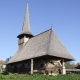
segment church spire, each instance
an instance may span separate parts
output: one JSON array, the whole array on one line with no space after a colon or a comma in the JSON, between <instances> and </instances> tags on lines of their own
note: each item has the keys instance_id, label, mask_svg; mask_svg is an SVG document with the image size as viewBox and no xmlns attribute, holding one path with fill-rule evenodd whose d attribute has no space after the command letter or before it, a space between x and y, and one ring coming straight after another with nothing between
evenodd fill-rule
<instances>
[{"instance_id":1,"label":"church spire","mask_svg":"<svg viewBox=\"0 0 80 80\"><path fill-rule=\"evenodd\" d=\"M30 32L30 27L29 16L29 12L28 3L27 1L26 13L25 14L24 21L23 25L22 32Z\"/></svg>"},{"instance_id":2,"label":"church spire","mask_svg":"<svg viewBox=\"0 0 80 80\"><path fill-rule=\"evenodd\" d=\"M29 10L28 3L27 1L26 11L23 24L22 30L21 34L17 36L19 38L23 35L33 36L31 32L30 33L30 28L29 15Z\"/></svg>"}]
</instances>

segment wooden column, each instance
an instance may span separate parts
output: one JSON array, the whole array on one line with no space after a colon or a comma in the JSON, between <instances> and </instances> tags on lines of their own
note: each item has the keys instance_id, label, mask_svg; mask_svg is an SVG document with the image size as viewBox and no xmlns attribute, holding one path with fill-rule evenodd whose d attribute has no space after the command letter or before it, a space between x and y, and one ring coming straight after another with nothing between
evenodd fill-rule
<instances>
[{"instance_id":1,"label":"wooden column","mask_svg":"<svg viewBox=\"0 0 80 80\"><path fill-rule=\"evenodd\" d=\"M33 59L31 59L31 74L33 74Z\"/></svg>"},{"instance_id":2,"label":"wooden column","mask_svg":"<svg viewBox=\"0 0 80 80\"><path fill-rule=\"evenodd\" d=\"M66 74L65 63L63 58L62 63L62 74L65 75Z\"/></svg>"}]
</instances>

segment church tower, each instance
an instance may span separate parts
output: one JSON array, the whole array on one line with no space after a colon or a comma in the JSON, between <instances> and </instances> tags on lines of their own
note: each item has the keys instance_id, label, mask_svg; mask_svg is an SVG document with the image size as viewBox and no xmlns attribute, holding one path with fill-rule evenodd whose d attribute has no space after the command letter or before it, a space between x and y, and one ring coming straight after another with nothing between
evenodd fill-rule
<instances>
[{"instance_id":1,"label":"church tower","mask_svg":"<svg viewBox=\"0 0 80 80\"><path fill-rule=\"evenodd\" d=\"M19 45L19 49L22 49L23 47L31 37L33 37L32 33L30 31L30 27L29 16L29 12L28 3L27 1L26 13L25 14L24 21L21 34L20 34L16 37L19 38L18 45Z\"/></svg>"}]
</instances>

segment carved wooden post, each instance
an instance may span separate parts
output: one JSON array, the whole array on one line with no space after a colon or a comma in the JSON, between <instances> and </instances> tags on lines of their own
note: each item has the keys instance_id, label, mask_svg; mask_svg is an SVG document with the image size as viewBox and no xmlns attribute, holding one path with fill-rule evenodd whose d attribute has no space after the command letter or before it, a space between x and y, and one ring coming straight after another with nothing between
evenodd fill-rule
<instances>
[{"instance_id":1,"label":"carved wooden post","mask_svg":"<svg viewBox=\"0 0 80 80\"><path fill-rule=\"evenodd\" d=\"M33 59L31 59L31 74L33 74Z\"/></svg>"},{"instance_id":2,"label":"carved wooden post","mask_svg":"<svg viewBox=\"0 0 80 80\"><path fill-rule=\"evenodd\" d=\"M66 74L65 63L63 58L62 63L62 73L63 75Z\"/></svg>"}]
</instances>

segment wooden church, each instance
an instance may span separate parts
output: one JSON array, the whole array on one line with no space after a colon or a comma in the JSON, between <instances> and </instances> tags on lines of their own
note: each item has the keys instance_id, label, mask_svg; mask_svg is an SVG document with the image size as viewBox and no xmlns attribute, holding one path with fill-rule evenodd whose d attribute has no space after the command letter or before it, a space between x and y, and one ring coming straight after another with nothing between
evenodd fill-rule
<instances>
[{"instance_id":1,"label":"wooden church","mask_svg":"<svg viewBox=\"0 0 80 80\"><path fill-rule=\"evenodd\" d=\"M16 37L19 38L18 45L19 45L19 49L18 50L7 64L7 65L11 66L11 72L14 73L32 73L30 74L36 73L52 75L62 74L66 74L65 63L65 62L74 60L74 59L69 53L66 49L64 45L61 42L57 36L52 29L52 28L39 34L35 36L30 32L29 14L28 3L27 4L27 5L24 21L22 29L22 32Z\"/></svg>"}]
</instances>

